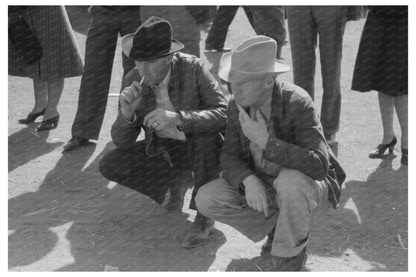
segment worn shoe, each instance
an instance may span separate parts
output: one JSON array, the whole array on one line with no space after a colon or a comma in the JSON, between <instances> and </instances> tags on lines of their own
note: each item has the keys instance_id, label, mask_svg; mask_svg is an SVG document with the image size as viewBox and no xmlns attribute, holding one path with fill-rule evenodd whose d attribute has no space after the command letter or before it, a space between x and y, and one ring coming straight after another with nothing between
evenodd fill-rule
<instances>
[{"instance_id":1,"label":"worn shoe","mask_svg":"<svg viewBox=\"0 0 416 277\"><path fill-rule=\"evenodd\" d=\"M73 136L67 143L63 148L64 148L64 151L72 151L79 147L83 146L87 144L88 144L89 140L78 136Z\"/></svg>"},{"instance_id":2,"label":"worn shoe","mask_svg":"<svg viewBox=\"0 0 416 277\"><path fill-rule=\"evenodd\" d=\"M205 244L208 240L213 231L214 227L214 220L208 218L197 212L195 219L189 230L182 243L182 248L188 249L196 247Z\"/></svg>"},{"instance_id":3,"label":"worn shoe","mask_svg":"<svg viewBox=\"0 0 416 277\"><path fill-rule=\"evenodd\" d=\"M165 202L162 206L169 212L171 212L182 211L182 209L184 201L184 191L186 191L183 187L177 186L172 186L174 187L170 187L168 192L169 192Z\"/></svg>"},{"instance_id":4,"label":"worn shoe","mask_svg":"<svg viewBox=\"0 0 416 277\"><path fill-rule=\"evenodd\" d=\"M45 114L46 109L43 110L43 111L36 113L29 113L25 119L20 119L18 120L20 124L27 124L32 123L40 116L41 116Z\"/></svg>"},{"instance_id":5,"label":"worn shoe","mask_svg":"<svg viewBox=\"0 0 416 277\"><path fill-rule=\"evenodd\" d=\"M36 128L36 132L44 131L49 130L51 130L57 128L59 122L60 116L58 115L54 117L46 120L43 120L40 125Z\"/></svg>"},{"instance_id":6,"label":"worn shoe","mask_svg":"<svg viewBox=\"0 0 416 277\"><path fill-rule=\"evenodd\" d=\"M293 257L284 257L272 256L272 260L274 269L277 271L301 271L305 269L305 265L307 259L306 246L299 254Z\"/></svg>"}]
</instances>

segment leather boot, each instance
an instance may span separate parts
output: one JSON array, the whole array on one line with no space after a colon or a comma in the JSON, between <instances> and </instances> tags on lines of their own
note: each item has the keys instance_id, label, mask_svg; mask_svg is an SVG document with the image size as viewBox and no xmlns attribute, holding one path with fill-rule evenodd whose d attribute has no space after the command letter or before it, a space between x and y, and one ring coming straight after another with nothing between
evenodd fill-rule
<instances>
[{"instance_id":1,"label":"leather boot","mask_svg":"<svg viewBox=\"0 0 416 277\"><path fill-rule=\"evenodd\" d=\"M197 212L195 219L189 230L182 243L182 247L187 249L196 247L205 244L208 240L213 231L214 227L214 220L213 220L202 215L201 213Z\"/></svg>"},{"instance_id":2,"label":"leather boot","mask_svg":"<svg viewBox=\"0 0 416 277\"><path fill-rule=\"evenodd\" d=\"M293 257L286 257L272 256L272 261L274 266L274 270L279 271L300 271L305 270L305 266L307 258L306 247L302 249L302 250L299 254Z\"/></svg>"}]
</instances>

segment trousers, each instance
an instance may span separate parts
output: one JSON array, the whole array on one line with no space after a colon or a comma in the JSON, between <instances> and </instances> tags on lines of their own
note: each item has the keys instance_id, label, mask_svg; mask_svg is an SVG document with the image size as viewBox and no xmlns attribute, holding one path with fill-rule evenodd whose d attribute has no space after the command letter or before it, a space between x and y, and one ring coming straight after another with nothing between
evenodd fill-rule
<instances>
[{"instance_id":1,"label":"trousers","mask_svg":"<svg viewBox=\"0 0 416 277\"><path fill-rule=\"evenodd\" d=\"M187 180L191 173L190 168L190 156L188 143L171 140L169 147L170 165L163 156L150 157L146 153L144 140L135 143L134 147L127 149L123 149L117 148L104 155L99 165L99 171L105 178L143 194L149 197L159 204L163 203L167 191L170 187L175 186L184 187Z\"/></svg>"},{"instance_id":2,"label":"trousers","mask_svg":"<svg viewBox=\"0 0 416 277\"><path fill-rule=\"evenodd\" d=\"M339 126L341 110L341 89L340 85L341 71L342 47L343 37L347 19L347 6L287 6L288 26L292 56L294 83L307 91L313 100L314 98L316 57L315 52L317 44L317 39L319 36L319 45L323 91L321 111L321 121L325 135L333 135L339 130Z\"/></svg>"},{"instance_id":3,"label":"trousers","mask_svg":"<svg viewBox=\"0 0 416 277\"><path fill-rule=\"evenodd\" d=\"M101 6L94 6L91 8L92 20L91 25L87 35L85 54L85 64L80 87L77 112L72 127L72 136L78 136L84 138L97 140L103 121L106 108L114 58L119 32L122 37L129 33L134 33L141 23L140 18L140 9L136 6L120 9L112 9ZM123 78L135 65L134 61L127 58L123 52L122 56L123 70Z\"/></svg>"},{"instance_id":4,"label":"trousers","mask_svg":"<svg viewBox=\"0 0 416 277\"><path fill-rule=\"evenodd\" d=\"M254 242L260 241L275 228L271 253L276 256L283 257L293 257L300 253L307 244L309 237L309 231L312 212L314 209L318 211L329 206L327 198L328 190L323 182L315 181L301 172L296 170L284 168L272 182L264 184L273 188L275 192L274 196L269 198L269 216L266 218L263 213L251 209L247 204L244 193L240 189L230 185L225 179L221 178L212 181L200 188L195 199L198 210L205 216L230 225Z\"/></svg>"}]
</instances>

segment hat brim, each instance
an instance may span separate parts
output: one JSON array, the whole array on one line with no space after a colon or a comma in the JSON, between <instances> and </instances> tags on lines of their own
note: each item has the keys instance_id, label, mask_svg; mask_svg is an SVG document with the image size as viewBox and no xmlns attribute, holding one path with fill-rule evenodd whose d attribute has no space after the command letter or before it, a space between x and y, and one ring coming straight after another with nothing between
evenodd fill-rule
<instances>
[{"instance_id":1,"label":"hat brim","mask_svg":"<svg viewBox=\"0 0 416 277\"><path fill-rule=\"evenodd\" d=\"M134 59L132 60L145 61L150 60L162 57L171 54L180 50L184 48L184 45L180 42L174 39L172 39L170 51L169 52L158 55L157 55L143 59ZM129 58L131 59L130 56L131 50L133 46L134 33L132 33L126 35L122 37L121 44L123 53Z\"/></svg>"},{"instance_id":2,"label":"hat brim","mask_svg":"<svg viewBox=\"0 0 416 277\"><path fill-rule=\"evenodd\" d=\"M242 78L246 78L252 76L257 76L274 73L277 74L288 72L291 68L289 66L277 60L275 62L274 68L272 71L252 72L247 72L236 70L231 70L231 64L232 52L223 54L221 58L218 73L219 77L223 80L227 82L235 82L242 79Z\"/></svg>"}]
</instances>

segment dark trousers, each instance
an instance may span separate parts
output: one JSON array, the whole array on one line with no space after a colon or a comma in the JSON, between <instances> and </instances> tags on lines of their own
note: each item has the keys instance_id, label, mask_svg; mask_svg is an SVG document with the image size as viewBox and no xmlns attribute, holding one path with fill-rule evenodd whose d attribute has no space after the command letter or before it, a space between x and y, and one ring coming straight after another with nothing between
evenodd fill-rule
<instances>
[{"instance_id":1,"label":"dark trousers","mask_svg":"<svg viewBox=\"0 0 416 277\"><path fill-rule=\"evenodd\" d=\"M205 49L222 49L224 46L229 27L237 12L239 6L219 6L211 27L205 42Z\"/></svg>"},{"instance_id":2,"label":"dark trousers","mask_svg":"<svg viewBox=\"0 0 416 277\"><path fill-rule=\"evenodd\" d=\"M79 95L77 112L72 127L72 135L97 140L102 125L107 103L109 89L115 52L117 43L118 35L122 36L126 34L135 32L141 23L140 18L140 9L137 7L111 9L99 6L93 6L91 10L92 18L92 22L87 36L86 45L84 73L82 77ZM135 65L134 61L130 60L123 53L123 78Z\"/></svg>"},{"instance_id":3,"label":"dark trousers","mask_svg":"<svg viewBox=\"0 0 416 277\"><path fill-rule=\"evenodd\" d=\"M284 21L285 19L284 12L284 8L280 6L242 6L250 23L257 35L264 35L273 38L277 43L277 53L276 57L280 59L281 53L281 48L285 42L286 34ZM228 29L238 10L239 6L219 6L218 10L205 43L205 49L222 49L224 46L228 30Z\"/></svg>"},{"instance_id":4,"label":"dark trousers","mask_svg":"<svg viewBox=\"0 0 416 277\"><path fill-rule=\"evenodd\" d=\"M104 177L110 180L148 196L159 204L163 203L167 191L170 187L175 186L183 187L190 173L190 162L189 143L171 140L168 144L169 153L172 167L162 155L155 157L149 157L145 152L145 145L144 141L136 142L134 147L124 150L117 148L105 154L99 165L99 170Z\"/></svg>"},{"instance_id":5,"label":"dark trousers","mask_svg":"<svg viewBox=\"0 0 416 277\"><path fill-rule=\"evenodd\" d=\"M275 40L277 44L277 49L276 58L281 59L281 49L285 42L286 37L285 20L285 10L283 6L247 6L250 11L252 15L253 25L257 35L264 35L269 37Z\"/></svg>"},{"instance_id":6,"label":"dark trousers","mask_svg":"<svg viewBox=\"0 0 416 277\"><path fill-rule=\"evenodd\" d=\"M347 6L290 6L287 7L288 23L292 56L294 83L306 90L314 100L315 72L316 58L315 51L317 44L317 39L319 36L319 46L322 78L323 90L321 113L321 120L325 135L330 135L334 134L338 131L339 127L341 108L341 91L340 84L343 34L345 29L347 14Z\"/></svg>"}]
</instances>

